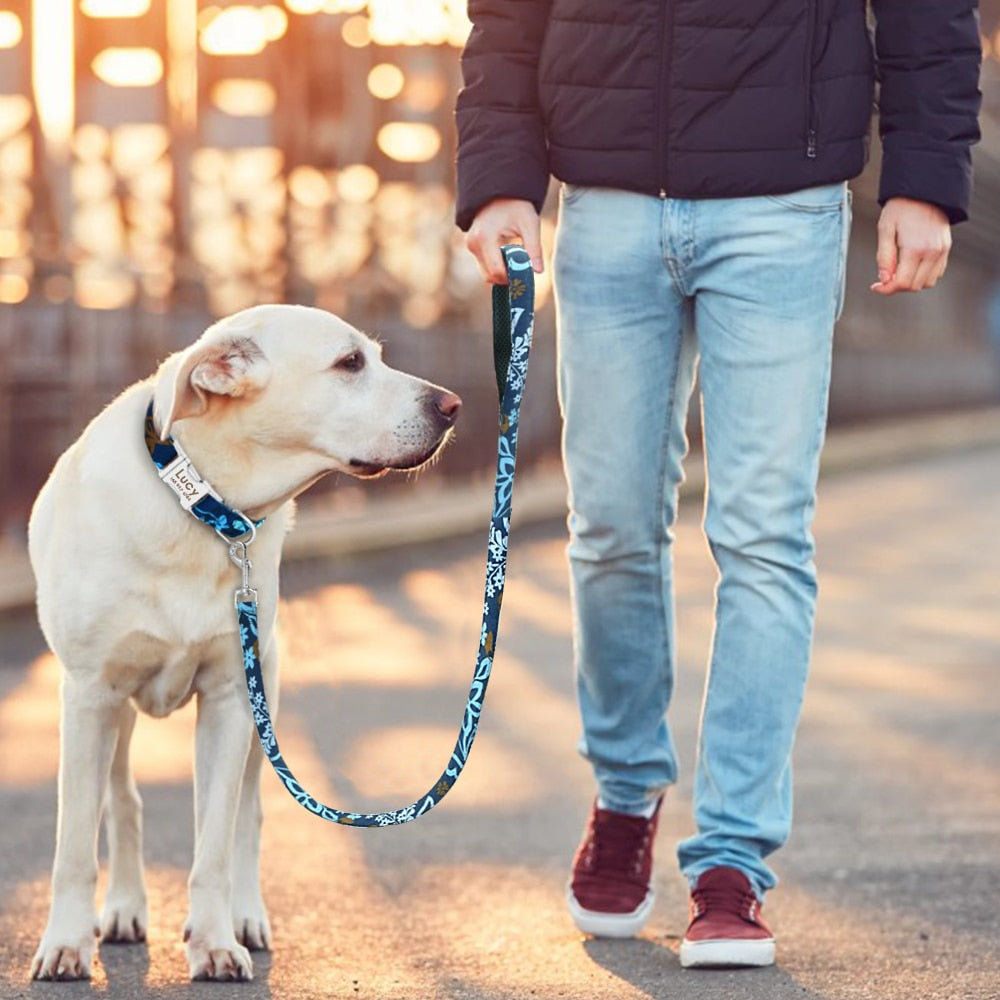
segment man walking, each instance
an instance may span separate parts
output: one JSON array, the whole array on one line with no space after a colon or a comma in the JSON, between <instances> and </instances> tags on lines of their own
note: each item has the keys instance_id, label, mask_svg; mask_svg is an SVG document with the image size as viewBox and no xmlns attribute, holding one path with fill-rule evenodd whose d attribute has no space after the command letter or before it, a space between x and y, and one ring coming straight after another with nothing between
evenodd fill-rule
<instances>
[{"instance_id":1,"label":"man walking","mask_svg":"<svg viewBox=\"0 0 1000 1000\"><path fill-rule=\"evenodd\" d=\"M675 651L671 548L689 397L698 363L708 484L704 527L719 571L713 642L700 730L695 787L696 834L679 845L679 863L691 886L691 921L681 947L681 965L770 965L775 941L760 912L764 896L777 882L765 859L789 837L792 796L790 758L808 671L816 592L811 525L827 408L833 328L842 303L851 207L846 182L864 166L876 78L883 154L875 291L882 296L932 287L946 270L952 225L966 217L971 185L970 147L978 137L980 45L975 0L873 0L874 39L860 0L469 0L473 28L463 58L465 87L458 99L458 220L487 280L504 282L500 245L521 240L541 271L538 215L552 174L562 182L554 268L564 457L568 481L575 662L582 724L581 751L593 768L598 792L567 888L570 913L581 931L618 938L636 934L652 911L652 844L664 791L676 780L676 759L667 721Z\"/></svg>"}]
</instances>

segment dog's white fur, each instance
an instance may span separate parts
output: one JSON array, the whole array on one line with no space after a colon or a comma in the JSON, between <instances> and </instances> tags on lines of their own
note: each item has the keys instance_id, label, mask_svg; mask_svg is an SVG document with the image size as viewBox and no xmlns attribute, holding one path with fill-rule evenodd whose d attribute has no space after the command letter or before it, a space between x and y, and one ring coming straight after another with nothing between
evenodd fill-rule
<instances>
[{"instance_id":1,"label":"dog's white fur","mask_svg":"<svg viewBox=\"0 0 1000 1000\"><path fill-rule=\"evenodd\" d=\"M142 941L148 924L141 853L142 807L129 764L129 740L138 710L163 717L198 695L195 761L196 837L185 937L191 978L238 979L253 976L249 950L269 947L270 929L259 885L259 778L263 757L249 715L233 602L240 575L229 560L228 547L186 511L160 481L144 443L144 416L151 397L159 436L172 435L226 502L255 518L267 517L250 552L259 596L262 664L270 710L277 711L276 613L281 545L291 520L292 498L330 470L368 477L390 468L415 468L432 456L447 437L461 403L456 395L384 365L378 345L330 313L305 307L272 305L248 309L214 325L190 348L165 360L155 376L128 389L99 415L59 460L36 502L29 526L29 549L37 582L39 619L49 644L63 665L58 829L49 920L31 968L36 979L89 977L96 933L106 941ZM99 922L95 907L97 830L106 805L110 885Z\"/></svg>"}]
</instances>

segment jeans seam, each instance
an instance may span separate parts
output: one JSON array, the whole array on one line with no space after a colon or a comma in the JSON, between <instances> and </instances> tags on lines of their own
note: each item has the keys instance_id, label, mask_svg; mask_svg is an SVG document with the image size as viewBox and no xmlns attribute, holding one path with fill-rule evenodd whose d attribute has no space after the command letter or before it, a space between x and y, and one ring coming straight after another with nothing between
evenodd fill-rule
<instances>
[{"instance_id":1,"label":"jeans seam","mask_svg":"<svg viewBox=\"0 0 1000 1000\"><path fill-rule=\"evenodd\" d=\"M659 560L660 572L657 593L658 608L664 636L669 641L661 667L668 685L667 709L672 698L674 682L674 671L669 668L675 656L676 642L675 629L671 627L673 616L664 596L664 585L672 553L669 535L670 527L664 523L664 516L667 506L667 488L673 489L669 472L671 465L671 451L676 413L678 389L682 374L680 368L686 331L682 320L680 333L676 340L673 361L674 376L671 383L665 412L664 445L661 451L662 458L660 472L659 494L660 498L659 519L660 528L659 547ZM672 516L675 522L679 512L675 509Z\"/></svg>"},{"instance_id":2,"label":"jeans seam","mask_svg":"<svg viewBox=\"0 0 1000 1000\"><path fill-rule=\"evenodd\" d=\"M685 298L689 297L682 275L683 262L668 251L670 242L668 238L670 209L675 199L666 198L661 200L660 247L661 255L666 271L677 294ZM678 356L681 349L678 348Z\"/></svg>"}]
</instances>

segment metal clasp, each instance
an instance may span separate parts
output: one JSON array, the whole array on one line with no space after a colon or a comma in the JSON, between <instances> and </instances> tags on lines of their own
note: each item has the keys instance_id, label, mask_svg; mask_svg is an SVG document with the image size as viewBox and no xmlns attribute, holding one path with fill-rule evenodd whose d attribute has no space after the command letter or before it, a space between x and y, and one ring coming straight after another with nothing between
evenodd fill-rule
<instances>
[{"instance_id":1,"label":"metal clasp","mask_svg":"<svg viewBox=\"0 0 1000 1000\"><path fill-rule=\"evenodd\" d=\"M241 569L242 577L242 586L235 591L234 601L237 606L241 603L256 602L257 598L257 591L251 587L251 577L252 563L248 554L248 546L253 539L252 534L249 540L241 541L232 541L229 545L229 557L236 566Z\"/></svg>"}]
</instances>

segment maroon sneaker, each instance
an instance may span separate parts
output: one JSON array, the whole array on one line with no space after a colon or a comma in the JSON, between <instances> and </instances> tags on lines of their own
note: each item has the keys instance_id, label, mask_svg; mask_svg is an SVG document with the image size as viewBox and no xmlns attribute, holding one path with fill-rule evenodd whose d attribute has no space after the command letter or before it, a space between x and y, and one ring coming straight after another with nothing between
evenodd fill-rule
<instances>
[{"instance_id":1,"label":"maroon sneaker","mask_svg":"<svg viewBox=\"0 0 1000 1000\"><path fill-rule=\"evenodd\" d=\"M619 813L593 805L586 831L574 858L572 876L567 892L568 907L576 926L583 932L602 937L625 938L633 936L643 927L653 907L654 895L651 885L652 845L657 826L661 797L651 818Z\"/></svg>"},{"instance_id":2,"label":"maroon sneaker","mask_svg":"<svg viewBox=\"0 0 1000 1000\"><path fill-rule=\"evenodd\" d=\"M680 949L680 965L686 968L706 966L713 967L771 966L775 959L775 944L773 934L761 917L761 905L745 874L731 867L717 867L704 872L698 879L690 897L691 920Z\"/></svg>"}]
</instances>

